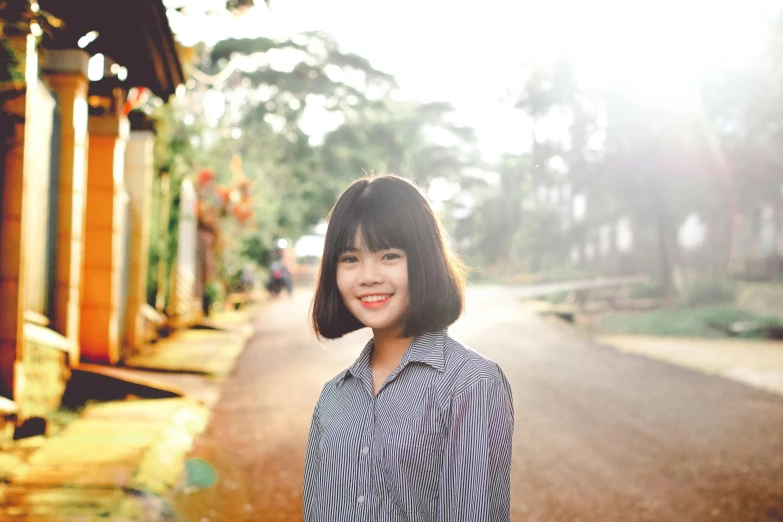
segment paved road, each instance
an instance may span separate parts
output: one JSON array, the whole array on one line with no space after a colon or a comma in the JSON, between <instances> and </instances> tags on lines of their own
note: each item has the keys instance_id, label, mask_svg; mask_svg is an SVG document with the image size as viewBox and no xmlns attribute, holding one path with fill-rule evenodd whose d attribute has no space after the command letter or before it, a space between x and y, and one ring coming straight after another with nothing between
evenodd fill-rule
<instances>
[{"instance_id":1,"label":"paved road","mask_svg":"<svg viewBox=\"0 0 783 522\"><path fill-rule=\"evenodd\" d=\"M512 521L783 521L783 399L739 384L594 345L563 326L539 319L517 305L513 291L496 287L481 287L470 290L467 315L451 328L449 333L500 363L512 384L517 417L512 478ZM354 361L370 332L364 330L321 348L308 330L306 313L310 296L302 290L292 298L271 302L255 319L256 334L238 361L234 376L225 384L208 431L197 447L196 454L214 461L222 478L215 488L178 499L178 504L195 520L290 521L300 520L302 472L309 418L323 383Z\"/></svg>"}]
</instances>

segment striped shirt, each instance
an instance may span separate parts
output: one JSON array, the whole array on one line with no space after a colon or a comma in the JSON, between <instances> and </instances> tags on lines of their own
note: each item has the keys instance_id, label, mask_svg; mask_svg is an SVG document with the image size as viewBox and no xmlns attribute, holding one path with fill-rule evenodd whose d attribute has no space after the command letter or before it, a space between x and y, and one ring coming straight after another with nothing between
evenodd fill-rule
<instances>
[{"instance_id":1,"label":"striped shirt","mask_svg":"<svg viewBox=\"0 0 783 522\"><path fill-rule=\"evenodd\" d=\"M368 343L355 363L326 384L314 411L309 437L305 467L304 522L348 522L357 521L400 522L497 522L510 520L510 479L513 408L510 386L498 365L455 341L444 330L417 337L407 349L398 368L390 374L377 395L373 391L370 363L373 341Z\"/></svg>"}]
</instances>

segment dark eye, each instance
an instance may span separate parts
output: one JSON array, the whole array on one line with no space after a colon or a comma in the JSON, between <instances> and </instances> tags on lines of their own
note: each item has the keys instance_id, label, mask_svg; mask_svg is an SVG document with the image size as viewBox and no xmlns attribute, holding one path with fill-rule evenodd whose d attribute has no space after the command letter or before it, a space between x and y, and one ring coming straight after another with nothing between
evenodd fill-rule
<instances>
[{"instance_id":1,"label":"dark eye","mask_svg":"<svg viewBox=\"0 0 783 522\"><path fill-rule=\"evenodd\" d=\"M397 259L401 257L400 254L394 252L390 252L385 254L382 258L384 260L393 260Z\"/></svg>"},{"instance_id":2,"label":"dark eye","mask_svg":"<svg viewBox=\"0 0 783 522\"><path fill-rule=\"evenodd\" d=\"M340 258L340 262L343 263L352 263L357 261L357 260L356 256L352 255L345 255Z\"/></svg>"}]
</instances>

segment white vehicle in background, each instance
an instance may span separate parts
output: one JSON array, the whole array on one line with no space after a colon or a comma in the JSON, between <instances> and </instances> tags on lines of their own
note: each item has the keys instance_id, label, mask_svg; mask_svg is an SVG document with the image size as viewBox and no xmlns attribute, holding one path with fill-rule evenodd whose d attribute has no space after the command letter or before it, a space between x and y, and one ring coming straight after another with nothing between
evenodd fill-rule
<instances>
[{"instance_id":1,"label":"white vehicle in background","mask_svg":"<svg viewBox=\"0 0 783 522\"><path fill-rule=\"evenodd\" d=\"M294 251L296 258L296 272L294 275L297 284L309 285L314 283L318 268L324 248L324 235L316 234L309 234L301 237L296 243L294 247Z\"/></svg>"}]
</instances>

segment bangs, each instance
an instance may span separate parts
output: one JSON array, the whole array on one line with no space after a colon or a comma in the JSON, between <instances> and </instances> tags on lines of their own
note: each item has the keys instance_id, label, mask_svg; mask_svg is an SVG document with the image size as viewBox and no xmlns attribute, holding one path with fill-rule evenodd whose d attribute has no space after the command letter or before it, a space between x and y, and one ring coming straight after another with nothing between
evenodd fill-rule
<instances>
[{"instance_id":1,"label":"bangs","mask_svg":"<svg viewBox=\"0 0 783 522\"><path fill-rule=\"evenodd\" d=\"M356 242L356 231L360 230L362 244L372 252L393 248L397 248L407 251L410 247L408 237L414 224L410 215L406 216L403 209L372 195L372 191L369 190L357 200L356 205L348 208L339 221L333 224L336 228L335 242L337 254L350 250L358 249Z\"/></svg>"}]
</instances>

